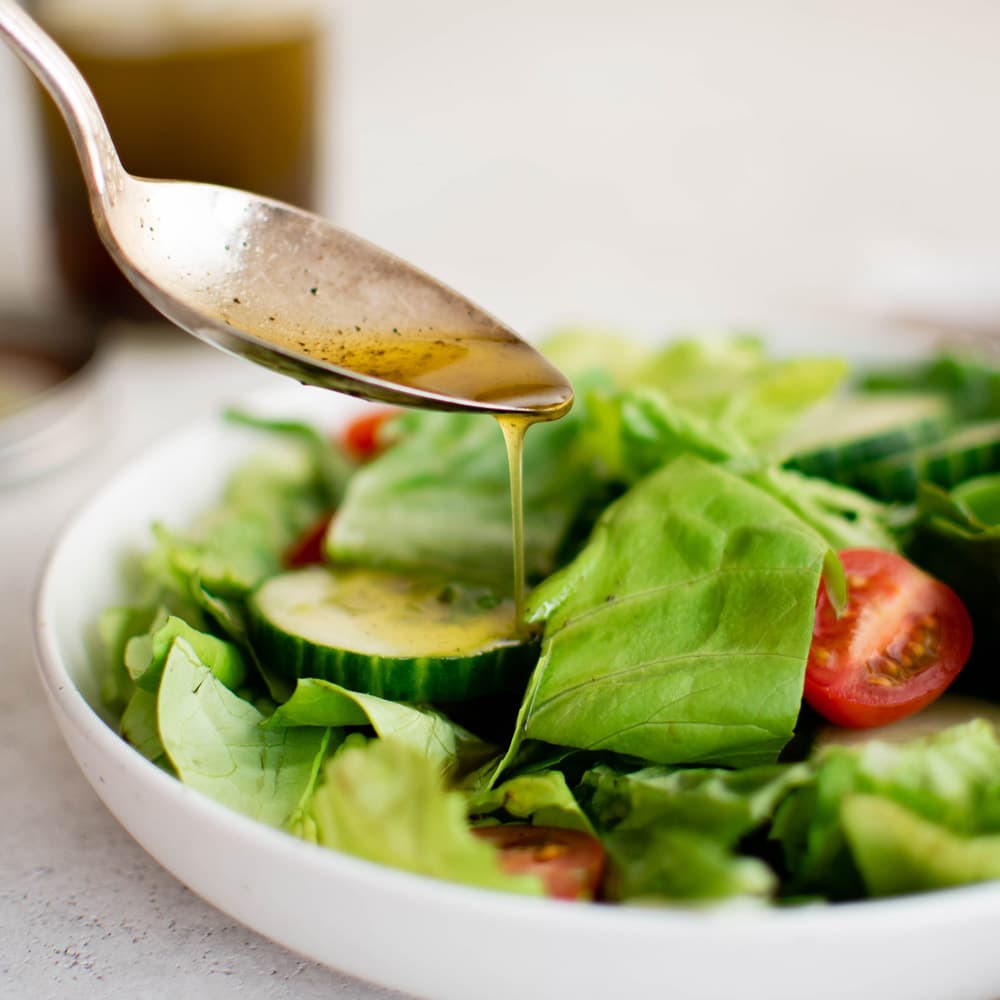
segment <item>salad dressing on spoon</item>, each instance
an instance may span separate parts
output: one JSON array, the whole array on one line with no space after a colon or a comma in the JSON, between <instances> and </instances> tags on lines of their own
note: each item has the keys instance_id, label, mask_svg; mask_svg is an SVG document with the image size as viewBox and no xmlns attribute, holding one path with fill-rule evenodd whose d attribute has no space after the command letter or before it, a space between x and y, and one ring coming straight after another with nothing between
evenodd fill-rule
<instances>
[{"instance_id":1,"label":"salad dressing on spoon","mask_svg":"<svg viewBox=\"0 0 1000 1000\"><path fill-rule=\"evenodd\" d=\"M520 474L523 434L531 423L559 418L571 407L573 394L567 379L511 330L460 295L406 262L304 210L258 195L216 185L135 177L124 170L92 91L67 55L14 0L0 0L0 36L45 85L66 121L79 156L97 229L107 250L132 284L168 319L209 344L310 384L397 405L491 413L501 421L510 457L518 623L523 613L524 567Z\"/></svg>"}]
</instances>

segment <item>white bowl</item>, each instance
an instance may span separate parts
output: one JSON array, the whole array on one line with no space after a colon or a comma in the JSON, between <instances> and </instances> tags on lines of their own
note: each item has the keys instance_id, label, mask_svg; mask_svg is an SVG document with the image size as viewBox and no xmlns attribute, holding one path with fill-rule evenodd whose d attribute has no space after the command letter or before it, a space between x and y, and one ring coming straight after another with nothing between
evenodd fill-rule
<instances>
[{"instance_id":1,"label":"white bowl","mask_svg":"<svg viewBox=\"0 0 1000 1000\"><path fill-rule=\"evenodd\" d=\"M910 1000L990 1000L1000 995L1000 883L879 902L783 909L644 909L554 902L476 890L390 870L294 839L237 814L179 783L140 756L101 718L97 679L88 660L86 637L102 608L127 598L119 565L125 553L148 546L150 523L157 518L180 525L217 496L228 470L260 442L240 429L212 419L181 433L141 457L105 486L66 527L44 574L38 599L38 651L45 690L67 743L87 779L118 820L152 856L199 895L244 924L304 955L366 979L428 998L604 998L626 994L633 998L765 998L775 1000L906 997ZM293 388L259 401L264 411L311 418L330 426L357 411L358 404L328 394Z\"/></svg>"}]
</instances>

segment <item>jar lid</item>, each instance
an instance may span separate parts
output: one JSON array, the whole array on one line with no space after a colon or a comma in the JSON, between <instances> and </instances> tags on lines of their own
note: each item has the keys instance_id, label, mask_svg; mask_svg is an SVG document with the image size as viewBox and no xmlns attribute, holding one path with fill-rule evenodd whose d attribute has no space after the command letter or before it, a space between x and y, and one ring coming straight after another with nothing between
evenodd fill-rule
<instances>
[{"instance_id":1,"label":"jar lid","mask_svg":"<svg viewBox=\"0 0 1000 1000\"><path fill-rule=\"evenodd\" d=\"M98 344L97 328L76 317L61 315L0 313L0 486L10 485L45 473L78 454L95 440L100 423L95 373Z\"/></svg>"}]
</instances>

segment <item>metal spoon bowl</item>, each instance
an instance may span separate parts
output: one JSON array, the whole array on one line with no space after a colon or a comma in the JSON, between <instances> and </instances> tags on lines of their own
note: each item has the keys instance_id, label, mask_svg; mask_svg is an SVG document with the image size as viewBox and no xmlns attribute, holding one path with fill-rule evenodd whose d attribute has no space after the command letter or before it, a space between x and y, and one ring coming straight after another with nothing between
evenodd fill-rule
<instances>
[{"instance_id":1,"label":"metal spoon bowl","mask_svg":"<svg viewBox=\"0 0 1000 1000\"><path fill-rule=\"evenodd\" d=\"M261 196L221 186L180 181L139 179L125 172L92 92L66 53L12 0L0 0L0 35L44 84L67 122L82 165L94 220L102 240L121 270L150 303L175 324L216 347L308 383L373 400L436 409L460 409L555 418L572 405L573 392L565 377L510 329L441 283L383 250L303 210Z\"/></svg>"}]
</instances>

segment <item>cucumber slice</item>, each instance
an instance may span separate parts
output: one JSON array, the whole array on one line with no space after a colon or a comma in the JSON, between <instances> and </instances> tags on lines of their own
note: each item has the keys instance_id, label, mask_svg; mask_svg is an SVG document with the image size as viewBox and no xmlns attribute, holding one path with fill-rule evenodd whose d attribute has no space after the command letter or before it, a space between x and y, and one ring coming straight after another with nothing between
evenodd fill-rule
<instances>
[{"instance_id":1,"label":"cucumber slice","mask_svg":"<svg viewBox=\"0 0 1000 1000\"><path fill-rule=\"evenodd\" d=\"M1000 471L1000 420L965 426L936 443L897 454L861 467L856 471L855 482L858 487L881 499L892 501L911 501L916 497L918 482L927 481L947 489L975 476Z\"/></svg>"},{"instance_id":2,"label":"cucumber slice","mask_svg":"<svg viewBox=\"0 0 1000 1000\"><path fill-rule=\"evenodd\" d=\"M315 677L387 699L412 702L457 701L505 691L522 690L537 656L537 646L517 633L513 601L497 599L482 588L446 583L437 578L402 575L386 571L351 567L311 567L270 578L255 591L249 602L249 633L256 656L288 678Z\"/></svg>"},{"instance_id":3,"label":"cucumber slice","mask_svg":"<svg viewBox=\"0 0 1000 1000\"><path fill-rule=\"evenodd\" d=\"M791 453L785 465L805 474L851 485L856 468L887 456L942 439L947 432L951 421L949 407L941 396L920 394L871 394L854 396L819 407L785 444L786 454Z\"/></svg>"}]
</instances>

